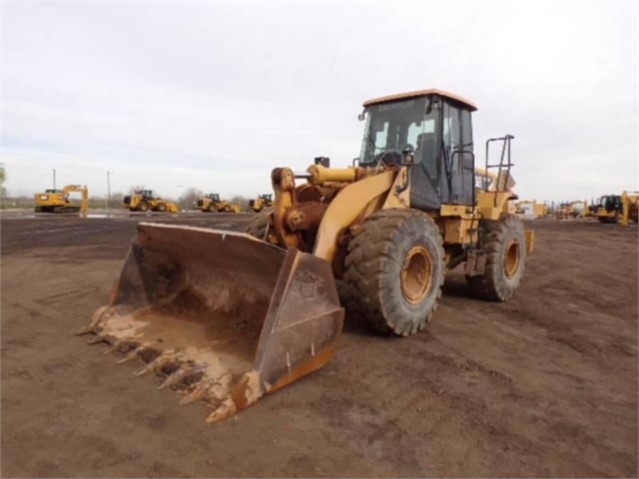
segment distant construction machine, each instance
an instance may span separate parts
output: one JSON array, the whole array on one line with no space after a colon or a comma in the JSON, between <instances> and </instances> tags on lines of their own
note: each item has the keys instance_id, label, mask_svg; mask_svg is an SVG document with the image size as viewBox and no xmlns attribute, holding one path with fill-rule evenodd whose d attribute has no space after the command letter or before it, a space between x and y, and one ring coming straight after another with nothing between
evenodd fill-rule
<instances>
[{"instance_id":1,"label":"distant construction machine","mask_svg":"<svg viewBox=\"0 0 639 479\"><path fill-rule=\"evenodd\" d=\"M133 194L124 196L123 201L123 206L131 211L146 212L150 211L155 212L179 213L179 208L175 203L161 198L154 195L152 190L135 190Z\"/></svg>"},{"instance_id":2,"label":"distant construction machine","mask_svg":"<svg viewBox=\"0 0 639 479\"><path fill-rule=\"evenodd\" d=\"M627 226L630 220L636 223L639 219L639 192L629 192L625 191L620 195L605 195L598 199L594 204L590 206L589 215L597 218L600 223L617 223L623 226Z\"/></svg>"},{"instance_id":3,"label":"distant construction machine","mask_svg":"<svg viewBox=\"0 0 639 479\"><path fill-rule=\"evenodd\" d=\"M240 206L225 200L221 200L218 193L210 193L201 198L196 201L196 207L204 212L212 212L235 213L240 213Z\"/></svg>"},{"instance_id":4,"label":"distant construction machine","mask_svg":"<svg viewBox=\"0 0 639 479\"><path fill-rule=\"evenodd\" d=\"M260 194L258 197L249 201L249 207L253 212L258 213L267 208L272 207L273 203L272 194Z\"/></svg>"},{"instance_id":5,"label":"distant construction machine","mask_svg":"<svg viewBox=\"0 0 639 479\"><path fill-rule=\"evenodd\" d=\"M84 185L67 185L61 189L47 189L42 193L36 193L34 196L35 212L58 213L79 213L81 216L86 215L88 208L88 188ZM75 192L81 193L81 202L79 206L72 204L69 195Z\"/></svg>"},{"instance_id":6,"label":"distant construction machine","mask_svg":"<svg viewBox=\"0 0 639 479\"><path fill-rule=\"evenodd\" d=\"M572 219L581 219L585 218L589 210L588 202L584 200L574 200L576 201L566 202L560 203L559 208L555 211L555 215L557 219L563 220Z\"/></svg>"},{"instance_id":7,"label":"distant construction machine","mask_svg":"<svg viewBox=\"0 0 639 479\"><path fill-rule=\"evenodd\" d=\"M524 218L542 218L546 216L548 212L548 208L546 204L542 203L539 203L535 200L522 200L515 204L516 209L515 213L522 216Z\"/></svg>"}]
</instances>

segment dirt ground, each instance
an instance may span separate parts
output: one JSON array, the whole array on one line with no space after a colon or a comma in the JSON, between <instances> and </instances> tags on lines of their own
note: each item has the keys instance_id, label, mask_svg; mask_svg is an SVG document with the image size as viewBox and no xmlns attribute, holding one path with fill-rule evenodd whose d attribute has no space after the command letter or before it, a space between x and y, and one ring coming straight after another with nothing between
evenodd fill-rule
<instances>
[{"instance_id":1,"label":"dirt ground","mask_svg":"<svg viewBox=\"0 0 639 479\"><path fill-rule=\"evenodd\" d=\"M348 321L335 356L325 368L266 398L231 419L211 425L204 422L205 404L179 406L174 392L155 390L156 378L132 376L139 364L114 365L116 356L99 354L104 346L88 346L85 338L73 334L106 301L134 233L137 218L6 218L1 220L1 472L3 477L98 477L315 476L632 477L637 477L638 430L637 295L638 253L637 228L585 222L531 221L536 233L536 253L530 258L522 288L511 302L498 304L469 299L464 278L458 273L449 274L442 302L430 331L403 340L374 336L362 325ZM240 229L247 216L192 215L170 221Z\"/></svg>"}]
</instances>

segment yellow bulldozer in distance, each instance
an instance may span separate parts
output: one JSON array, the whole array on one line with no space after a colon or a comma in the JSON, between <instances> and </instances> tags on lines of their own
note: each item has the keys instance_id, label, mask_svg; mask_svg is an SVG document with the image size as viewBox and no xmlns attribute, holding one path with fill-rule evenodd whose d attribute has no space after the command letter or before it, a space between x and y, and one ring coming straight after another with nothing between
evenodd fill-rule
<instances>
[{"instance_id":1,"label":"yellow bulldozer in distance","mask_svg":"<svg viewBox=\"0 0 639 479\"><path fill-rule=\"evenodd\" d=\"M262 211L266 208L272 207L273 203L272 194L260 194L257 198L249 200L249 207L252 212L258 213Z\"/></svg>"},{"instance_id":2,"label":"yellow bulldozer in distance","mask_svg":"<svg viewBox=\"0 0 639 479\"><path fill-rule=\"evenodd\" d=\"M409 336L425 329L437 308L447 271L462 265L471 292L479 298L495 301L508 301L519 288L533 243L533 231L525 231L522 220L511 212L513 200L510 152L512 135L487 140L486 151L499 145L499 160L485 160L484 170L494 172L494 187L488 189L476 178L471 119L475 104L454 94L432 89L377 98L363 104L364 135L358 166L331 169L326 158L299 174L286 167L275 168L270 175L275 197L273 208L253 217L245 233L157 223L140 223L118 282L107 305L98 309L80 334L94 334L90 343L109 343L108 351L125 353L118 362L140 359L146 364L136 374L156 373L163 382L157 387L175 389L183 405L202 398L212 408L207 420L211 422L230 416L256 402L264 394L271 393L325 365L333 354L342 331L344 314L359 316L384 335ZM344 284L338 295L337 280Z\"/></svg>"},{"instance_id":3,"label":"yellow bulldozer in distance","mask_svg":"<svg viewBox=\"0 0 639 479\"><path fill-rule=\"evenodd\" d=\"M598 199L589 209L589 216L596 217L600 223L617 223L623 226L628 226L630 220L637 223L639 219L639 192L631 192L625 191L620 195L605 195Z\"/></svg>"},{"instance_id":4,"label":"yellow bulldozer in distance","mask_svg":"<svg viewBox=\"0 0 639 479\"><path fill-rule=\"evenodd\" d=\"M179 208L175 203L166 200L159 197L155 196L152 190L135 190L133 194L124 196L123 201L123 207L133 212L146 212L150 211L155 212L179 213Z\"/></svg>"},{"instance_id":5,"label":"yellow bulldozer in distance","mask_svg":"<svg viewBox=\"0 0 639 479\"><path fill-rule=\"evenodd\" d=\"M204 212L240 213L240 209L239 205L220 199L219 193L210 193L197 200L195 206L199 209Z\"/></svg>"},{"instance_id":6,"label":"yellow bulldozer in distance","mask_svg":"<svg viewBox=\"0 0 639 479\"><path fill-rule=\"evenodd\" d=\"M34 209L36 213L42 212L51 213L78 213L82 216L86 215L88 208L88 188L83 185L67 185L60 189L47 189L42 193L35 193L34 198L35 207ZM79 206L71 204L70 193L81 192L81 201Z\"/></svg>"}]
</instances>

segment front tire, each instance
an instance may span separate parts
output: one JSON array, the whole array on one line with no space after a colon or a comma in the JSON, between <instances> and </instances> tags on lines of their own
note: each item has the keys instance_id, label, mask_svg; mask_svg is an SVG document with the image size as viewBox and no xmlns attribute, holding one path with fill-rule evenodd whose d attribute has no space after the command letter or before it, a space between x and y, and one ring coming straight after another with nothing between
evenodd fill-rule
<instances>
[{"instance_id":1,"label":"front tire","mask_svg":"<svg viewBox=\"0 0 639 479\"><path fill-rule=\"evenodd\" d=\"M484 232L484 242L485 262L483 274L470 277L469 281L471 289L476 296L490 301L506 301L513 297L519 286L524 273L526 260L526 247L523 221L514 214L504 214L498 221L483 220L480 225Z\"/></svg>"},{"instance_id":2,"label":"front tire","mask_svg":"<svg viewBox=\"0 0 639 479\"><path fill-rule=\"evenodd\" d=\"M346 293L345 304L348 311L364 318L375 330L388 334L407 336L417 333L425 327L436 310L442 293L445 271L445 256L441 234L433 219L425 213L410 209L390 209L380 211L368 217L356 231L348 246L345 264L344 280Z\"/></svg>"},{"instance_id":3,"label":"front tire","mask_svg":"<svg viewBox=\"0 0 639 479\"><path fill-rule=\"evenodd\" d=\"M158 212L166 212L167 210L167 205L163 203L159 203L161 204L158 204L157 209Z\"/></svg>"}]
</instances>

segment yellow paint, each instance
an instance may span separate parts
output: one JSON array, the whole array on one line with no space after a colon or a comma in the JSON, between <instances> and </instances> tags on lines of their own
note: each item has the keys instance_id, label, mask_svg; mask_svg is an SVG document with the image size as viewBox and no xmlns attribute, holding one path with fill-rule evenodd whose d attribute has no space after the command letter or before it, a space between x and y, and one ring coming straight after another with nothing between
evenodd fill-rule
<instances>
[{"instance_id":1,"label":"yellow paint","mask_svg":"<svg viewBox=\"0 0 639 479\"><path fill-rule=\"evenodd\" d=\"M79 212L80 216L86 216L88 208L88 188L84 185L67 185L61 190L54 192L35 193L34 200L36 208L47 208L66 207L71 206L68 198L69 194L76 192L81 193L81 203Z\"/></svg>"},{"instance_id":2,"label":"yellow paint","mask_svg":"<svg viewBox=\"0 0 639 479\"><path fill-rule=\"evenodd\" d=\"M392 187L396 174L392 171L385 171L377 175L371 176L351 184L342 189L326 210L318 231L317 238L313 254L328 261L332 261L335 255L338 240L343 231L352 224L371 201L384 194Z\"/></svg>"},{"instance_id":3,"label":"yellow paint","mask_svg":"<svg viewBox=\"0 0 639 479\"><path fill-rule=\"evenodd\" d=\"M309 183L315 185L322 184L328 182L351 182L355 181L357 172L356 168L328 168L321 165L312 165L306 170L311 176L308 180Z\"/></svg>"},{"instance_id":4,"label":"yellow paint","mask_svg":"<svg viewBox=\"0 0 639 479\"><path fill-rule=\"evenodd\" d=\"M401 167L397 175L390 191L381 209L396 208L410 208L410 186L407 167Z\"/></svg>"}]
</instances>

